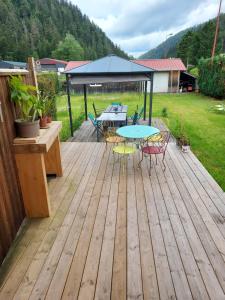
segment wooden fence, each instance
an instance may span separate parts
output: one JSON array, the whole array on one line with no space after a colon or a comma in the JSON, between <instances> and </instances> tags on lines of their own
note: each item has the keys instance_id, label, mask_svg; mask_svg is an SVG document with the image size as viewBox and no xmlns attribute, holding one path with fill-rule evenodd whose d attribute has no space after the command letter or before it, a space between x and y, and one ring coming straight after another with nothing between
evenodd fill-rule
<instances>
[{"instance_id":1,"label":"wooden fence","mask_svg":"<svg viewBox=\"0 0 225 300\"><path fill-rule=\"evenodd\" d=\"M9 248L12 243L21 224L25 216L23 204L17 172L13 151L13 140L15 137L14 121L16 116L14 107L10 99L10 95L8 81L10 75L21 75L27 83L35 85L35 80L32 71L29 72L20 70L0 70L0 144L0 265L5 257Z\"/></svg>"}]
</instances>

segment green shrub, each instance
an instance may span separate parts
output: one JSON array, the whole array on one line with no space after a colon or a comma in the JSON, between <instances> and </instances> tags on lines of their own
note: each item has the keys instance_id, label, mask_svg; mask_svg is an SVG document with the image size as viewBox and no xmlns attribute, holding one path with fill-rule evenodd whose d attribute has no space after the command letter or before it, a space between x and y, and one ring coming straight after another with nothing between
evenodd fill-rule
<instances>
[{"instance_id":1,"label":"green shrub","mask_svg":"<svg viewBox=\"0 0 225 300\"><path fill-rule=\"evenodd\" d=\"M42 73L37 76L39 90L41 94L43 97L48 99L49 103L48 114L49 114L54 118L52 119L56 119L56 113L57 109L56 100L56 95L58 94L59 90L59 84L58 75L55 73Z\"/></svg>"},{"instance_id":2,"label":"green shrub","mask_svg":"<svg viewBox=\"0 0 225 300\"><path fill-rule=\"evenodd\" d=\"M198 80L200 91L206 95L217 98L221 99L225 98L225 58L224 54L219 56L215 56L213 60L209 59L201 59L199 62L199 82Z\"/></svg>"},{"instance_id":3,"label":"green shrub","mask_svg":"<svg viewBox=\"0 0 225 300\"><path fill-rule=\"evenodd\" d=\"M161 116L165 118L169 117L168 116L168 111L167 107L163 107L161 112Z\"/></svg>"}]
</instances>

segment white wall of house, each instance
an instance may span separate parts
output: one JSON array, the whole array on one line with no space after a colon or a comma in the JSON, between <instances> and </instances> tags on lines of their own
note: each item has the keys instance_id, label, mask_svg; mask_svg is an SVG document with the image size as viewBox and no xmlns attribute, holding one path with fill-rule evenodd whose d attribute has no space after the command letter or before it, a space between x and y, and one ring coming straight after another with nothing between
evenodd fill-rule
<instances>
[{"instance_id":1,"label":"white wall of house","mask_svg":"<svg viewBox=\"0 0 225 300\"><path fill-rule=\"evenodd\" d=\"M168 92L169 78L169 72L155 72L154 75L153 92L158 93L166 93ZM150 82L148 82L147 90L149 93L150 89Z\"/></svg>"}]
</instances>

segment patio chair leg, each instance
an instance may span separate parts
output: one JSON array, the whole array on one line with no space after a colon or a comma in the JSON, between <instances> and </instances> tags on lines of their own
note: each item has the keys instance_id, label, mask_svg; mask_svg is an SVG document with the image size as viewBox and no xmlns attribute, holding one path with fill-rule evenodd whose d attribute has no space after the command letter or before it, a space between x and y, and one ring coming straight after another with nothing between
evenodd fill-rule
<instances>
[{"instance_id":1,"label":"patio chair leg","mask_svg":"<svg viewBox=\"0 0 225 300\"><path fill-rule=\"evenodd\" d=\"M157 164L157 155L155 155L156 161L156 166Z\"/></svg>"}]
</instances>

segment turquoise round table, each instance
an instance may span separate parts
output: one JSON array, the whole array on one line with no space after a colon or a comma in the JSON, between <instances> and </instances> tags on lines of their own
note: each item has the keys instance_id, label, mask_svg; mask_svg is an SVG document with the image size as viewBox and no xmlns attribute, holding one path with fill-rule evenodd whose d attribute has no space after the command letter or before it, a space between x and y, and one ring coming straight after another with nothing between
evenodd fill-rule
<instances>
[{"instance_id":1,"label":"turquoise round table","mask_svg":"<svg viewBox=\"0 0 225 300\"><path fill-rule=\"evenodd\" d=\"M116 133L121 136L127 138L139 139L143 139L151 136L160 132L159 129L156 128L151 126L143 125L132 125L128 126L124 126L117 129Z\"/></svg>"}]
</instances>

